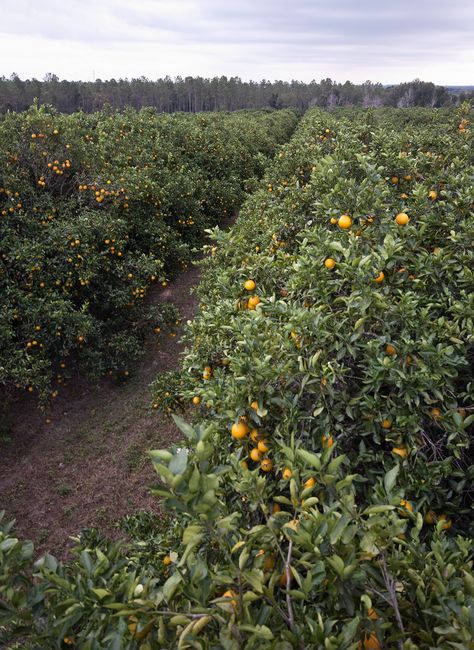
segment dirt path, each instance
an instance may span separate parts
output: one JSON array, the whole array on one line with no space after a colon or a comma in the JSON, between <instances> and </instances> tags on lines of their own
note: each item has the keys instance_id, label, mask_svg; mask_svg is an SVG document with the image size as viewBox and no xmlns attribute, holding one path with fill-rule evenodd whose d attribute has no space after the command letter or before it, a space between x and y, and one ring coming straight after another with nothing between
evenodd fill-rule
<instances>
[{"instance_id":1,"label":"dirt path","mask_svg":"<svg viewBox=\"0 0 474 650\"><path fill-rule=\"evenodd\" d=\"M148 487L156 478L146 454L148 449L164 447L181 436L173 422L165 416L150 410L151 395L149 384L158 374L177 367L182 347L178 330L176 338L164 333L147 341L142 362L134 370L129 383L117 387L103 380L97 387L79 380L62 391L48 416L52 420L49 425L31 402L22 404L9 442L1 443L0 508L6 508L8 518L17 518L17 535L33 540L38 551L48 550L59 556L64 556L72 535L76 535L85 527L97 527L111 536L117 536L115 524L120 516L144 509L160 513L158 500L149 494ZM170 283L165 289L157 290L150 300L171 301L178 307L184 322L194 316L198 301L189 291L199 282L199 270L193 267Z\"/></svg>"}]
</instances>

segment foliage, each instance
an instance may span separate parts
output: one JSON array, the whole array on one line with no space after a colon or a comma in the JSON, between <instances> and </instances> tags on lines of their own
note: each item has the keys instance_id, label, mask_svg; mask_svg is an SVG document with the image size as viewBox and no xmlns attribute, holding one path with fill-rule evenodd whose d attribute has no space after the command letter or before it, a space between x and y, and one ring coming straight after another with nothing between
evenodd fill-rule
<instances>
[{"instance_id":1,"label":"foliage","mask_svg":"<svg viewBox=\"0 0 474 650\"><path fill-rule=\"evenodd\" d=\"M0 387L26 389L45 398L48 394L54 396L74 368L96 377L107 373L123 378L128 376L129 363L141 353L144 333L167 322L167 309L154 314L149 310L147 296L154 283L166 284L170 276L188 265L205 229L233 213L243 200L245 181L263 172L264 163L280 143L288 138L298 118L291 112L161 116L149 108L138 112L61 115L49 109L33 107L26 114L8 114L0 124L0 291L3 297L0 309Z\"/></svg>"},{"instance_id":2,"label":"foliage","mask_svg":"<svg viewBox=\"0 0 474 650\"><path fill-rule=\"evenodd\" d=\"M449 117L430 111L347 112L331 116L315 109L305 116L289 144L282 148L229 233L213 230L200 288L201 310L186 332L188 345L180 377L173 377L174 405L193 405L193 424L173 415L184 437L179 445L149 453L161 482L154 489L173 519L163 530L145 516L125 523L133 537L129 546L79 545L73 563L62 565L47 555L36 567L36 611L24 601L8 620L10 638L28 615L31 641L39 647L115 648L336 649L400 648L406 650L473 648L474 577L472 567L472 465L473 261L472 222L474 159L467 107ZM171 409L171 402L161 399L169 378L156 380L157 403ZM14 597L31 598L27 589Z\"/></svg>"}]
</instances>

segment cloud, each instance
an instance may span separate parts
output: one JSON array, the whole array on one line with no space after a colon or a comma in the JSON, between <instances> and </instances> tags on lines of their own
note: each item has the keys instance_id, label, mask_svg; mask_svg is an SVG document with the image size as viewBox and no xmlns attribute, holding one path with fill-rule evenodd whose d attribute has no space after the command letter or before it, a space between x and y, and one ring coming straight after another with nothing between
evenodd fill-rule
<instances>
[{"instance_id":1,"label":"cloud","mask_svg":"<svg viewBox=\"0 0 474 650\"><path fill-rule=\"evenodd\" d=\"M395 3L382 3L378 0L310 0L235 0L229 3L218 0L144 0L140 2L129 0L46 0L35 5L28 0L2 0L2 23L0 27L0 74L9 75L13 70L24 77L42 77L48 70L62 77L91 79L93 69L102 78L137 77L143 75L152 78L171 74L211 76L223 74L245 78L299 78L305 80L328 76L341 80L363 81L368 78L388 83L420 77L440 83L474 84L474 33L474 4L469 0L453 0L448 4L443 0L399 0Z\"/></svg>"}]
</instances>

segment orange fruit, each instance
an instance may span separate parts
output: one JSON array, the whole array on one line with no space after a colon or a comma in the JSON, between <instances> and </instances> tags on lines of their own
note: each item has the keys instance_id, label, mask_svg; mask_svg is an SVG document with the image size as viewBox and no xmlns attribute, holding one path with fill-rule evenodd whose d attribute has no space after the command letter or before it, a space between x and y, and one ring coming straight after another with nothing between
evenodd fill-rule
<instances>
[{"instance_id":1,"label":"orange fruit","mask_svg":"<svg viewBox=\"0 0 474 650\"><path fill-rule=\"evenodd\" d=\"M390 344L389 343L386 347L386 354L390 356L394 356L396 354L396 350L394 346Z\"/></svg>"},{"instance_id":2,"label":"orange fruit","mask_svg":"<svg viewBox=\"0 0 474 650\"><path fill-rule=\"evenodd\" d=\"M332 258L327 258L324 263L325 267L329 270L333 269L335 267L336 263L334 259Z\"/></svg>"},{"instance_id":3,"label":"orange fruit","mask_svg":"<svg viewBox=\"0 0 474 650\"><path fill-rule=\"evenodd\" d=\"M433 525L437 522L438 518L437 515L434 511L430 510L425 514L424 520L426 524Z\"/></svg>"},{"instance_id":4,"label":"orange fruit","mask_svg":"<svg viewBox=\"0 0 474 650\"><path fill-rule=\"evenodd\" d=\"M282 477L284 480L288 480L292 477L293 473L291 469L287 467L285 467L282 473Z\"/></svg>"},{"instance_id":5,"label":"orange fruit","mask_svg":"<svg viewBox=\"0 0 474 650\"><path fill-rule=\"evenodd\" d=\"M392 426L392 421L388 419L384 419L382 422L382 427L385 429L390 429Z\"/></svg>"},{"instance_id":6,"label":"orange fruit","mask_svg":"<svg viewBox=\"0 0 474 650\"><path fill-rule=\"evenodd\" d=\"M379 275L375 278L375 282L380 283L385 279L385 276L383 271L380 271Z\"/></svg>"},{"instance_id":7,"label":"orange fruit","mask_svg":"<svg viewBox=\"0 0 474 650\"><path fill-rule=\"evenodd\" d=\"M269 450L269 448L266 440L260 440L257 445L258 450L263 454L263 453L267 453Z\"/></svg>"},{"instance_id":8,"label":"orange fruit","mask_svg":"<svg viewBox=\"0 0 474 650\"><path fill-rule=\"evenodd\" d=\"M194 396L192 399L192 403L195 405L199 405L201 401L201 397L197 396Z\"/></svg>"},{"instance_id":9,"label":"orange fruit","mask_svg":"<svg viewBox=\"0 0 474 650\"><path fill-rule=\"evenodd\" d=\"M435 190L431 190L428 195L431 200L436 200L438 196L438 194Z\"/></svg>"},{"instance_id":10,"label":"orange fruit","mask_svg":"<svg viewBox=\"0 0 474 650\"><path fill-rule=\"evenodd\" d=\"M370 608L367 613L368 617L372 619L372 620L376 620L379 619L379 615L377 613L374 609L375 608Z\"/></svg>"},{"instance_id":11,"label":"orange fruit","mask_svg":"<svg viewBox=\"0 0 474 650\"><path fill-rule=\"evenodd\" d=\"M330 219L330 223L333 225L337 224L337 219L334 217L333 217Z\"/></svg>"},{"instance_id":12,"label":"orange fruit","mask_svg":"<svg viewBox=\"0 0 474 650\"><path fill-rule=\"evenodd\" d=\"M244 282L244 288L248 291L252 291L255 289L256 285L255 281L251 279L248 280Z\"/></svg>"},{"instance_id":13,"label":"orange fruit","mask_svg":"<svg viewBox=\"0 0 474 650\"><path fill-rule=\"evenodd\" d=\"M402 212L398 214L395 218L395 220L398 225L403 226L407 225L410 219L408 215L407 214Z\"/></svg>"},{"instance_id":14,"label":"orange fruit","mask_svg":"<svg viewBox=\"0 0 474 650\"><path fill-rule=\"evenodd\" d=\"M250 404L250 408L251 408L256 411L257 411L259 407L258 403L259 402L255 400Z\"/></svg>"},{"instance_id":15,"label":"orange fruit","mask_svg":"<svg viewBox=\"0 0 474 650\"><path fill-rule=\"evenodd\" d=\"M446 530L450 528L452 525L452 520L448 518L447 518L446 514L440 514L438 518L438 522L443 522L442 525L442 529Z\"/></svg>"},{"instance_id":16,"label":"orange fruit","mask_svg":"<svg viewBox=\"0 0 474 650\"><path fill-rule=\"evenodd\" d=\"M359 642L358 649L369 650L380 650L382 646L380 644L376 635L371 633L370 635L366 634L363 640Z\"/></svg>"},{"instance_id":17,"label":"orange fruit","mask_svg":"<svg viewBox=\"0 0 474 650\"><path fill-rule=\"evenodd\" d=\"M393 176L391 179L392 184L397 184L399 179L397 178L399 177Z\"/></svg>"},{"instance_id":18,"label":"orange fruit","mask_svg":"<svg viewBox=\"0 0 474 650\"><path fill-rule=\"evenodd\" d=\"M342 215L338 220L338 226L342 229L346 230L350 228L352 224L352 220L350 216L348 215Z\"/></svg>"},{"instance_id":19,"label":"orange fruit","mask_svg":"<svg viewBox=\"0 0 474 650\"><path fill-rule=\"evenodd\" d=\"M165 566L168 566L172 561L170 556L168 555L166 555L163 559L162 561Z\"/></svg>"},{"instance_id":20,"label":"orange fruit","mask_svg":"<svg viewBox=\"0 0 474 650\"><path fill-rule=\"evenodd\" d=\"M248 309L254 310L256 307L260 302L260 298L257 296L253 296L249 298L248 301L247 305Z\"/></svg>"},{"instance_id":21,"label":"orange fruit","mask_svg":"<svg viewBox=\"0 0 474 650\"><path fill-rule=\"evenodd\" d=\"M410 502L404 499L402 499L400 503L400 504L404 510L400 510L399 512L401 516L407 516L407 511L411 513L413 512L413 507Z\"/></svg>"},{"instance_id":22,"label":"orange fruit","mask_svg":"<svg viewBox=\"0 0 474 650\"><path fill-rule=\"evenodd\" d=\"M273 463L271 459L263 459L261 463L261 467L262 471L266 472L270 472L273 468Z\"/></svg>"},{"instance_id":23,"label":"orange fruit","mask_svg":"<svg viewBox=\"0 0 474 650\"><path fill-rule=\"evenodd\" d=\"M441 413L440 409L435 407L436 408L431 409L431 413L432 417L436 420L438 420L442 419Z\"/></svg>"},{"instance_id":24,"label":"orange fruit","mask_svg":"<svg viewBox=\"0 0 474 650\"><path fill-rule=\"evenodd\" d=\"M266 555L263 562L263 567L264 571L270 571L275 567L276 561L275 557L272 555Z\"/></svg>"},{"instance_id":25,"label":"orange fruit","mask_svg":"<svg viewBox=\"0 0 474 650\"><path fill-rule=\"evenodd\" d=\"M248 425L244 422L240 421L241 422L234 423L231 428L231 434L234 438L239 440L244 438L249 433L249 429Z\"/></svg>"},{"instance_id":26,"label":"orange fruit","mask_svg":"<svg viewBox=\"0 0 474 650\"><path fill-rule=\"evenodd\" d=\"M396 447L392 448L392 453L396 454L403 458L406 458L408 455L408 449L404 446L400 446L402 447Z\"/></svg>"},{"instance_id":27,"label":"orange fruit","mask_svg":"<svg viewBox=\"0 0 474 650\"><path fill-rule=\"evenodd\" d=\"M221 597L230 599L230 602L234 610L237 606L236 594L231 590L227 590Z\"/></svg>"},{"instance_id":28,"label":"orange fruit","mask_svg":"<svg viewBox=\"0 0 474 650\"><path fill-rule=\"evenodd\" d=\"M280 504L275 502L274 502L272 506L272 514L274 514L281 511L282 509Z\"/></svg>"},{"instance_id":29,"label":"orange fruit","mask_svg":"<svg viewBox=\"0 0 474 650\"><path fill-rule=\"evenodd\" d=\"M256 462L260 461L261 457L261 454L258 448L253 448L250 453L250 458L255 462Z\"/></svg>"},{"instance_id":30,"label":"orange fruit","mask_svg":"<svg viewBox=\"0 0 474 650\"><path fill-rule=\"evenodd\" d=\"M258 443L259 435L259 433L257 429L253 429L250 434L250 439L256 444Z\"/></svg>"},{"instance_id":31,"label":"orange fruit","mask_svg":"<svg viewBox=\"0 0 474 650\"><path fill-rule=\"evenodd\" d=\"M334 443L333 438L334 437L330 436L323 435L322 438L322 442L323 446L330 447L332 447Z\"/></svg>"},{"instance_id":32,"label":"orange fruit","mask_svg":"<svg viewBox=\"0 0 474 650\"><path fill-rule=\"evenodd\" d=\"M310 477L304 484L304 487L305 489L313 487L316 485L316 480L314 477Z\"/></svg>"}]
</instances>

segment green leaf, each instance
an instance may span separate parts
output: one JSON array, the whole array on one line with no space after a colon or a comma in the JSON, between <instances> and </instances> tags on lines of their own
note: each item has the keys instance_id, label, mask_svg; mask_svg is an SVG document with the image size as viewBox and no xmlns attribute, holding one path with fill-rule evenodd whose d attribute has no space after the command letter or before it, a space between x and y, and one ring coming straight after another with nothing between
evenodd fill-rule
<instances>
[{"instance_id":1,"label":"green leaf","mask_svg":"<svg viewBox=\"0 0 474 650\"><path fill-rule=\"evenodd\" d=\"M384 479L384 484L385 490L388 496L390 494L393 487L394 486L399 472L400 466L397 464L390 470L385 474Z\"/></svg>"},{"instance_id":2,"label":"green leaf","mask_svg":"<svg viewBox=\"0 0 474 650\"><path fill-rule=\"evenodd\" d=\"M190 441L197 441L198 438L195 429L189 424L180 417L172 413L172 417L176 425L184 434Z\"/></svg>"}]
</instances>

